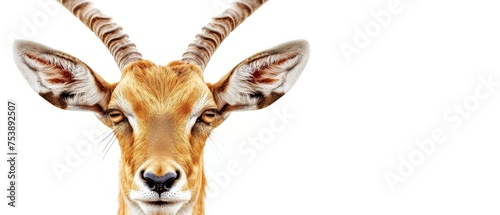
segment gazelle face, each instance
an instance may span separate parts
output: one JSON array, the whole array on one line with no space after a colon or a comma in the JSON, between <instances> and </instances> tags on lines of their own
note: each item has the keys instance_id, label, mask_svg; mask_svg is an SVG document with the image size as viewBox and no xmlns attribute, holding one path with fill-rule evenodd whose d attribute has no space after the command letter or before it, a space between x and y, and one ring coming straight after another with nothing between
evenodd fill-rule
<instances>
[{"instance_id":1,"label":"gazelle face","mask_svg":"<svg viewBox=\"0 0 500 215\"><path fill-rule=\"evenodd\" d=\"M34 91L50 103L58 108L70 110L84 110L94 112L102 122L111 128L118 140L121 151L119 214L204 214L205 179L203 165L203 147L212 130L225 120L231 112L241 110L255 110L267 107L286 93L294 84L307 63L309 52L308 42L301 40L288 42L258 53L242 61L216 83L212 84L204 82L202 73L210 57L225 36L266 0L246 0L234 3L232 7L208 25L180 60L161 66L143 59L118 26L85 0L61 0L62 4L69 9L100 37L113 55L122 72L121 80L117 83L109 83L104 80L87 65L73 56L31 41L15 41L14 46L14 58L19 69Z\"/></svg>"},{"instance_id":2,"label":"gazelle face","mask_svg":"<svg viewBox=\"0 0 500 215\"><path fill-rule=\"evenodd\" d=\"M81 61L67 54L33 42L25 41L17 41L14 45L16 63L32 88L47 101L60 108L74 110L89 110L95 112L101 121L113 129L121 147L121 173L120 196L122 203L128 207L121 212L134 210L149 214L202 213L205 181L203 170L203 147L212 129L219 125L231 112L239 110L254 110L267 107L287 92L296 81L306 64L308 57L308 44L304 41L293 41L253 55L242 62L215 84L204 83L200 68L193 63L182 61L174 61L165 66L158 66L147 60L139 60L123 68L121 82L110 85Z\"/></svg>"},{"instance_id":3,"label":"gazelle face","mask_svg":"<svg viewBox=\"0 0 500 215\"><path fill-rule=\"evenodd\" d=\"M214 126L222 120L218 115L217 106L209 88L204 82L201 73L197 67L181 61L173 62L166 66L159 66L147 61L140 61L126 68L120 82L113 91L108 108L103 118L108 125L113 128L120 144L122 155L121 164L122 168L121 189L131 205L137 207L146 212L168 212L173 214L181 209L183 205L203 194L202 186L203 180L203 149L205 142Z\"/></svg>"}]
</instances>

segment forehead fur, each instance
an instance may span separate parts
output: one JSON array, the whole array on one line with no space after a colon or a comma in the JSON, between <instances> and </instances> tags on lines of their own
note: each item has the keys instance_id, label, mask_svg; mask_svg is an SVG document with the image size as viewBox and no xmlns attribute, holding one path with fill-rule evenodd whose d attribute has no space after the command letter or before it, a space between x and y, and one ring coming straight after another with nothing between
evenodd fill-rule
<instances>
[{"instance_id":1,"label":"forehead fur","mask_svg":"<svg viewBox=\"0 0 500 215\"><path fill-rule=\"evenodd\" d=\"M124 68L122 79L116 88L113 94L113 99L126 99L131 106L136 115L147 114L163 114L175 111L175 114L179 115L189 114L195 102L202 98L208 98L212 95L203 80L201 71L198 67L190 63L179 61L172 62L165 66L159 66L147 60L143 60L132 64Z\"/></svg>"}]
</instances>

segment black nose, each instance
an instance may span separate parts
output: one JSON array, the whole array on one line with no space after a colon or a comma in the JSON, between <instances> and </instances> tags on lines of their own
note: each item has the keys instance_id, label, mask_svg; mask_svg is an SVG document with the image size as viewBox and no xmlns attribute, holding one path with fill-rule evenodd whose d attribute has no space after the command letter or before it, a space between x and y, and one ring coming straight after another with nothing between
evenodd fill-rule
<instances>
[{"instance_id":1,"label":"black nose","mask_svg":"<svg viewBox=\"0 0 500 215\"><path fill-rule=\"evenodd\" d=\"M152 173L148 172L144 172L142 175L143 178L146 182L151 190L156 192L161 193L165 191L169 191L172 187L174 183L178 178L178 173L174 172L166 173L168 174L162 176L158 176Z\"/></svg>"}]
</instances>

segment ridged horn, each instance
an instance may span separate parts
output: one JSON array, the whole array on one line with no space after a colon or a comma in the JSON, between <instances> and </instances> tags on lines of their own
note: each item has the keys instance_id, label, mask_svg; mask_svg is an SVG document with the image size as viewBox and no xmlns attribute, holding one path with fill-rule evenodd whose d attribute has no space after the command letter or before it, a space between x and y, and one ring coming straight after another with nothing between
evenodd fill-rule
<instances>
[{"instance_id":1,"label":"ridged horn","mask_svg":"<svg viewBox=\"0 0 500 215\"><path fill-rule=\"evenodd\" d=\"M114 58L120 69L121 70L130 63L142 59L142 55L138 51L135 44L128 40L128 35L122 32L122 28L112 21L112 18L104 14L99 10L95 8L91 2L84 0L58 0L61 4L71 12L85 24L90 29L95 33L108 49Z\"/></svg>"},{"instance_id":2,"label":"ridged horn","mask_svg":"<svg viewBox=\"0 0 500 215\"><path fill-rule=\"evenodd\" d=\"M213 18L213 20L202 28L202 33L197 35L195 41L189 44L187 51L182 56L182 60L194 63L198 65L203 71L215 51L226 37L240 24L255 11L268 0L241 0L232 3L231 7L223 12L223 13Z\"/></svg>"}]
</instances>

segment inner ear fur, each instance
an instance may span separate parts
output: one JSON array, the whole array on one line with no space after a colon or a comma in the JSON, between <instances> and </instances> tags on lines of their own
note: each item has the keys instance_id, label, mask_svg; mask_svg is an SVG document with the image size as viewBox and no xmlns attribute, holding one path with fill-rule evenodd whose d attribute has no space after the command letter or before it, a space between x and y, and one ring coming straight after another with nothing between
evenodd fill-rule
<instances>
[{"instance_id":1,"label":"inner ear fur","mask_svg":"<svg viewBox=\"0 0 500 215\"><path fill-rule=\"evenodd\" d=\"M297 80L307 63L309 56L309 46L307 41L303 40L298 40L281 44L270 49L255 54L241 62L228 73L218 82L209 86L213 93L220 112L226 113L237 110L253 110L265 108L273 103L289 91Z\"/></svg>"},{"instance_id":2,"label":"inner ear fur","mask_svg":"<svg viewBox=\"0 0 500 215\"><path fill-rule=\"evenodd\" d=\"M88 110L101 113L106 109L113 89L115 85L108 83L97 74L88 66L80 60L68 54L31 41L22 40L14 41L14 58L17 66L33 90L50 103L59 108L73 110Z\"/></svg>"}]
</instances>

